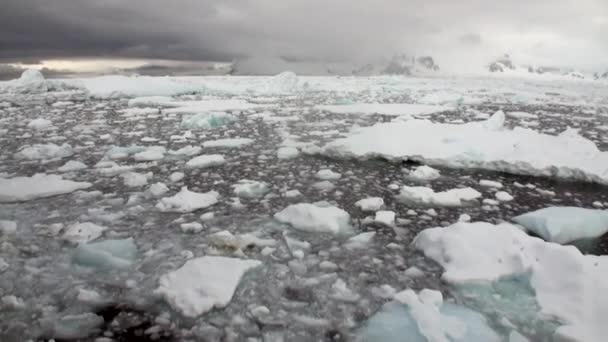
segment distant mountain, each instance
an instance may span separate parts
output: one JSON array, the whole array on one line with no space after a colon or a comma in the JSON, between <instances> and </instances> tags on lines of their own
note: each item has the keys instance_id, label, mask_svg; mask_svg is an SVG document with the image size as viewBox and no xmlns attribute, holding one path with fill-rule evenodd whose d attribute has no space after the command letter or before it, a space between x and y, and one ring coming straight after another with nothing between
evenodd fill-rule
<instances>
[{"instance_id":1,"label":"distant mountain","mask_svg":"<svg viewBox=\"0 0 608 342\"><path fill-rule=\"evenodd\" d=\"M404 54L396 54L391 59L374 63L369 63L352 71L352 75L359 76L394 75L403 75L410 76L423 74L436 71L440 69L431 56L425 56L417 57Z\"/></svg>"},{"instance_id":2,"label":"distant mountain","mask_svg":"<svg viewBox=\"0 0 608 342\"><path fill-rule=\"evenodd\" d=\"M573 78L582 79L589 78L597 80L600 79L608 79L608 71L602 74L598 73L587 75L573 68L569 67L540 66L524 65L518 65L514 63L510 55L505 54L487 65L487 71L494 73L511 73L509 72L521 73L536 74L540 75L545 74L560 76L567 78Z\"/></svg>"}]
</instances>

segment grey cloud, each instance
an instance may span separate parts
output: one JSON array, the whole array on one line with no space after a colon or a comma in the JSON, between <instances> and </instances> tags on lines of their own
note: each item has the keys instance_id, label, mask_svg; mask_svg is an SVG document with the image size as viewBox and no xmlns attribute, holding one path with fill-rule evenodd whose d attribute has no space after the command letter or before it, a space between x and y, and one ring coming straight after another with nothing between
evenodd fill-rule
<instances>
[{"instance_id":1,"label":"grey cloud","mask_svg":"<svg viewBox=\"0 0 608 342\"><path fill-rule=\"evenodd\" d=\"M480 60L499 55L506 51L539 61L561 58L563 63L598 64L608 56L608 2L603 0L519 0L498 2L482 0L381 0L375 1L327 0L172 0L4 0L0 14L0 60L20 60L25 58L74 57L133 57L151 59L198 60L228 61L245 57L266 58L311 62L320 61L330 63L359 62L403 52L435 55L442 65L442 54L453 58L459 53L466 62L474 52ZM575 45L579 51L561 52Z\"/></svg>"}]
</instances>

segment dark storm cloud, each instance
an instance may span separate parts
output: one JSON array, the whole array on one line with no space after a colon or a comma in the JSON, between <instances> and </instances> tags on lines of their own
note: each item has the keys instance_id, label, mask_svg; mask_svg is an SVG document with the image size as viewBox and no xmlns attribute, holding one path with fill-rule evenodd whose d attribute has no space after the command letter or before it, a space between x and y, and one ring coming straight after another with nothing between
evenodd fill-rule
<instances>
[{"instance_id":1,"label":"dark storm cloud","mask_svg":"<svg viewBox=\"0 0 608 342\"><path fill-rule=\"evenodd\" d=\"M500 2L481 0L379 0L375 1L327 0L127 0L3 0L0 13L0 60L21 60L25 58L74 57L134 57L152 59L210 60L227 61L245 56L268 57L302 61L356 61L385 56L404 51L419 54L447 55L451 58L462 54L462 60L470 61L472 53L481 60L507 52L532 60L545 60L586 65L604 63L608 50L608 0L517 0Z\"/></svg>"}]
</instances>

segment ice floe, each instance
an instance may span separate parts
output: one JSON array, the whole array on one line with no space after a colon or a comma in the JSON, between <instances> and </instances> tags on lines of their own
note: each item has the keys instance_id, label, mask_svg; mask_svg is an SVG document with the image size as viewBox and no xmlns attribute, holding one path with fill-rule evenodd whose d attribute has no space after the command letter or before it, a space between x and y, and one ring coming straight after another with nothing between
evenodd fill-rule
<instances>
[{"instance_id":1,"label":"ice floe","mask_svg":"<svg viewBox=\"0 0 608 342\"><path fill-rule=\"evenodd\" d=\"M550 207L517 216L511 220L523 226L527 230L539 236L547 241L563 244L583 239L595 238L599 237L608 232L608 211L604 210L598 210L575 207Z\"/></svg>"},{"instance_id":2,"label":"ice floe","mask_svg":"<svg viewBox=\"0 0 608 342\"><path fill-rule=\"evenodd\" d=\"M161 276L159 280L159 285L155 293L161 296L177 311L188 317L197 317L215 308L223 308L229 304L241 279L246 272L261 265L261 261L212 256L206 256L189 260L180 268Z\"/></svg>"},{"instance_id":3,"label":"ice floe","mask_svg":"<svg viewBox=\"0 0 608 342\"><path fill-rule=\"evenodd\" d=\"M192 158L184 165L188 168L205 168L215 166L223 165L226 161L223 155L215 154L208 155L202 155Z\"/></svg>"},{"instance_id":4,"label":"ice floe","mask_svg":"<svg viewBox=\"0 0 608 342\"><path fill-rule=\"evenodd\" d=\"M337 140L325 146L322 153L335 156L368 158L379 156L392 160L412 160L433 165L441 165L453 168L476 168L507 172L518 174L573 179L608 184L608 152L601 152L593 142L581 136L574 129L569 129L556 136L543 134L533 130L519 127L509 129L504 127L504 113L498 112L486 121L463 124L446 124L436 123L426 120L412 120L383 123L353 131L347 138Z\"/></svg>"},{"instance_id":5,"label":"ice floe","mask_svg":"<svg viewBox=\"0 0 608 342\"><path fill-rule=\"evenodd\" d=\"M542 314L546 318L556 317L563 324L556 330L554 339L568 341L602 341L608 333L608 328L602 319L608 312L608 297L605 290L608 286L608 278L604 277L608 269L608 257L584 255L574 247L549 243L537 238L529 236L517 227L510 224L495 225L483 222L469 223L460 222L446 228L434 228L423 230L414 241L414 246L424 252L425 255L438 263L444 268L443 279L452 284L492 283L508 277L520 276L529 278Z\"/></svg>"},{"instance_id":6,"label":"ice floe","mask_svg":"<svg viewBox=\"0 0 608 342\"><path fill-rule=\"evenodd\" d=\"M80 244L75 250L72 256L74 263L83 266L93 268L99 270L118 270L125 269L131 266L137 256L137 248L132 238L118 240L107 240L99 242Z\"/></svg>"},{"instance_id":7,"label":"ice floe","mask_svg":"<svg viewBox=\"0 0 608 342\"><path fill-rule=\"evenodd\" d=\"M0 178L0 203L13 202L19 202L65 194L80 190L89 188L93 184L86 182L77 182L63 179L60 175L37 174L31 177Z\"/></svg>"},{"instance_id":8,"label":"ice floe","mask_svg":"<svg viewBox=\"0 0 608 342\"><path fill-rule=\"evenodd\" d=\"M310 232L339 234L349 233L353 230L350 221L350 215L345 211L334 206L320 207L316 205L307 203L302 203L291 205L274 215L275 219L281 222L289 224L295 229Z\"/></svg>"},{"instance_id":9,"label":"ice floe","mask_svg":"<svg viewBox=\"0 0 608 342\"><path fill-rule=\"evenodd\" d=\"M185 186L178 193L171 197L166 197L161 199L156 206L159 210L166 212L176 212L185 213L209 207L217 203L218 202L219 192L212 191L205 193L198 193L190 191Z\"/></svg>"},{"instance_id":10,"label":"ice floe","mask_svg":"<svg viewBox=\"0 0 608 342\"><path fill-rule=\"evenodd\" d=\"M471 188L462 188L452 189L441 192L435 192L432 188L424 187L417 187L403 186L400 193L396 198L402 202L422 205L453 206L462 206L482 196L482 194L476 190Z\"/></svg>"},{"instance_id":11,"label":"ice floe","mask_svg":"<svg viewBox=\"0 0 608 342\"><path fill-rule=\"evenodd\" d=\"M338 114L358 114L363 115L378 114L394 116L426 115L451 110L451 107L421 104L395 103L378 103L374 104L366 103L358 103L356 104L334 105L319 105L315 107L315 109Z\"/></svg>"}]
</instances>

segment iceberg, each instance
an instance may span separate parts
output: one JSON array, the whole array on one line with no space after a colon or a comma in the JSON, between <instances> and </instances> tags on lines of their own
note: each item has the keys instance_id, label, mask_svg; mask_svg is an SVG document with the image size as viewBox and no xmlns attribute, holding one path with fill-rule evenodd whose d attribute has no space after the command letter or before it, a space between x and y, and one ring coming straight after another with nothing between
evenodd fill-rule
<instances>
[{"instance_id":1,"label":"iceberg","mask_svg":"<svg viewBox=\"0 0 608 342\"><path fill-rule=\"evenodd\" d=\"M564 244L583 239L597 238L608 232L608 211L582 208L576 207L550 207L520 215L511 220L521 225L528 231L532 232L547 241Z\"/></svg>"}]
</instances>

